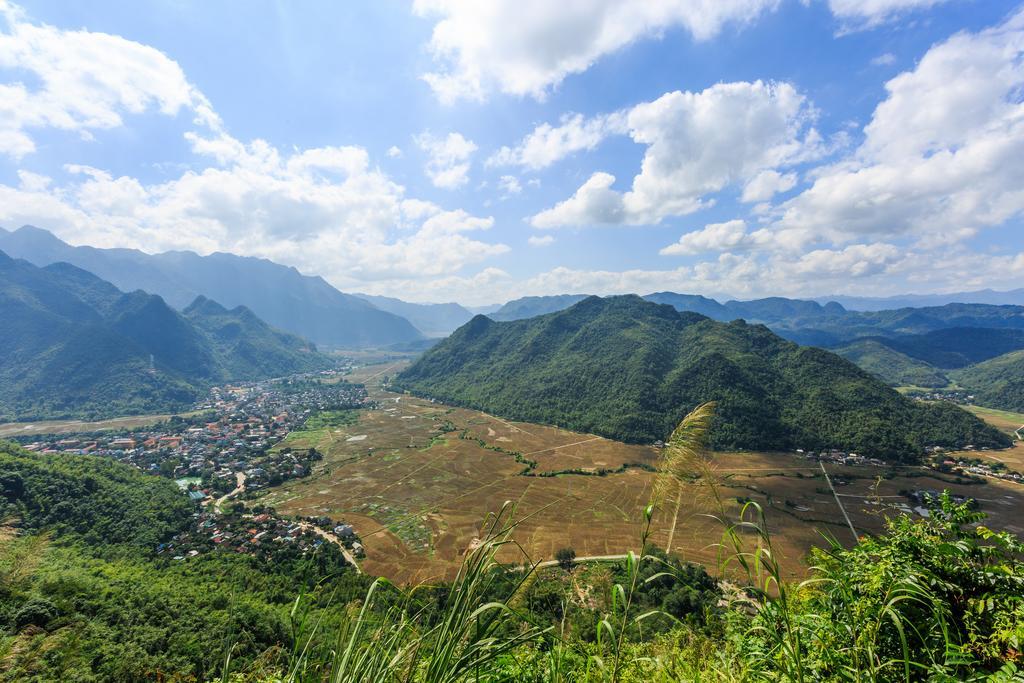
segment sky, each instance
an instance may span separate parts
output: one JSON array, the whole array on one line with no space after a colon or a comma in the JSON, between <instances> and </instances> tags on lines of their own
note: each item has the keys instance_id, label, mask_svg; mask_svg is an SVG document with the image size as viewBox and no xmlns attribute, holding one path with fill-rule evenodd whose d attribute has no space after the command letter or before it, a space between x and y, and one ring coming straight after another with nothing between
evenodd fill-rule
<instances>
[{"instance_id":1,"label":"sky","mask_svg":"<svg viewBox=\"0 0 1024 683\"><path fill-rule=\"evenodd\" d=\"M233 3L214 0L0 1L0 227L37 225L73 244L257 255L323 277L343 291L482 306L526 295L673 291L725 298L931 293L1024 287L1024 3L995 0L401 0Z\"/></svg>"}]
</instances>

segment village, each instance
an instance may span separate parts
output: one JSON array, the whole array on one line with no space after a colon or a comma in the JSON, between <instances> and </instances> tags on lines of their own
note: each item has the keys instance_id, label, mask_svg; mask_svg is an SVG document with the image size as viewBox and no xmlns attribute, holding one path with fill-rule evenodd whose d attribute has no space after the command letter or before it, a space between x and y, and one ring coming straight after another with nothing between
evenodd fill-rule
<instances>
[{"instance_id":1,"label":"village","mask_svg":"<svg viewBox=\"0 0 1024 683\"><path fill-rule=\"evenodd\" d=\"M197 501L211 500L236 488L241 474L247 490L252 491L308 474L312 463L322 456L314 450L294 451L286 446L277 447L292 431L301 428L310 416L324 410L363 407L367 392L360 386L342 382L324 383L304 375L273 382L241 384L213 388L208 399L187 417L176 416L159 424L133 430L111 431L37 439L23 445L27 450L47 454L89 455L110 457L149 473L172 478Z\"/></svg>"},{"instance_id":2,"label":"village","mask_svg":"<svg viewBox=\"0 0 1024 683\"><path fill-rule=\"evenodd\" d=\"M324 411L362 408L369 404L364 386L340 381L336 370L312 375L300 375L261 383L239 383L211 389L209 397L186 416L175 416L158 424L136 429L35 437L23 446L30 452L112 458L153 475L171 478L197 506L190 527L156 549L157 555L180 561L213 551L236 552L275 562L316 552L330 555L330 562L353 565L363 549L351 526L322 520L292 520L283 518L272 509L259 507L250 511L230 499L309 474L314 462L323 457L316 449L293 449L283 442L291 432L302 429L309 417Z\"/></svg>"}]
</instances>

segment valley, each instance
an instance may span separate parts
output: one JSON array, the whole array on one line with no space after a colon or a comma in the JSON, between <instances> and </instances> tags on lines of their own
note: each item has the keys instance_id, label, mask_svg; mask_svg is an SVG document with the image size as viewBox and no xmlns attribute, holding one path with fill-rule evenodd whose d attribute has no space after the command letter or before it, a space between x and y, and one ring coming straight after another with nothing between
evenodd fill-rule
<instances>
[{"instance_id":1,"label":"valley","mask_svg":"<svg viewBox=\"0 0 1024 683\"><path fill-rule=\"evenodd\" d=\"M522 522L514 537L521 548L503 550L503 559L510 562L551 560L559 548L571 547L579 557L618 556L638 546L642 509L651 498L660 451L652 446L627 444L547 426L504 420L489 414L389 391L386 382L406 365L400 362L360 368L344 379L365 384L374 409L362 409L353 424L288 435L295 447L315 447L325 455L308 477L292 480L261 494L257 501L288 515L327 516L353 525L367 552L362 569L404 585L451 578L479 533L481 520L507 500L514 502ZM686 484L672 551L715 572L724 526L713 515L734 519L748 499L762 505L787 577L798 578L806 575L805 555L826 533L847 545L852 541L838 504L842 503L858 533L881 531L885 517L898 509L913 515L909 492L950 490L952 494L978 499L992 526L1020 533L1019 511L1024 503L1024 486L1013 482L937 472L921 466L853 466L826 464L838 496L829 491L818 462L790 452L714 452L709 466L718 492L700 482ZM670 524L669 504L655 512L651 542L664 548ZM1000 458L1021 448L1019 442L1012 451L971 451L971 457Z\"/></svg>"}]
</instances>

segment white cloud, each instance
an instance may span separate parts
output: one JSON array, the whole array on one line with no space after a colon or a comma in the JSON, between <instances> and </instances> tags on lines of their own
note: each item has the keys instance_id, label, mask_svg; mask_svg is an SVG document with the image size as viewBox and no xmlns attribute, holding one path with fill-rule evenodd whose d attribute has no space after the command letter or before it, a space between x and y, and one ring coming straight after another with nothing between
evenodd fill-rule
<instances>
[{"instance_id":1,"label":"white cloud","mask_svg":"<svg viewBox=\"0 0 1024 683\"><path fill-rule=\"evenodd\" d=\"M423 77L441 100L450 103L462 98L482 99L492 90L541 98L568 75L583 72L604 55L615 51L642 37L656 36L668 28L681 27L699 41L714 37L728 23L743 24L776 7L779 0L645 0L641 3L612 0L553 2L546 0L415 0L414 10L418 15L437 19L429 47L440 69Z\"/></svg>"},{"instance_id":2,"label":"white cloud","mask_svg":"<svg viewBox=\"0 0 1024 683\"><path fill-rule=\"evenodd\" d=\"M744 220L735 219L727 222L708 224L703 229L684 234L677 242L658 251L662 255L694 255L714 251L735 251L744 249L757 241L758 235L747 233L747 226Z\"/></svg>"},{"instance_id":3,"label":"white cloud","mask_svg":"<svg viewBox=\"0 0 1024 683\"><path fill-rule=\"evenodd\" d=\"M596 173L570 198L530 219L534 227L545 228L574 225L624 224L656 224L666 217L689 214L713 202L708 196L732 184L749 182L763 171L802 161L823 153L820 136L812 129L806 130L814 111L790 83L721 83L697 93L676 91L666 94L652 102L636 105L625 116L632 140L647 146L640 173L634 177L631 190L623 193L611 188L616 178L606 173ZM789 176L778 176L776 188L789 183Z\"/></svg>"},{"instance_id":4,"label":"white cloud","mask_svg":"<svg viewBox=\"0 0 1024 683\"><path fill-rule=\"evenodd\" d=\"M599 172L592 175L576 192L573 196L552 208L537 214L530 221L533 226L539 228L553 228L569 225L609 225L623 223L625 216L622 194L610 188L616 178L608 173Z\"/></svg>"},{"instance_id":5,"label":"white cloud","mask_svg":"<svg viewBox=\"0 0 1024 683\"><path fill-rule=\"evenodd\" d=\"M518 179L512 175L502 175L498 182L498 188L502 191L505 198L522 193L522 187Z\"/></svg>"},{"instance_id":6,"label":"white cloud","mask_svg":"<svg viewBox=\"0 0 1024 683\"><path fill-rule=\"evenodd\" d=\"M471 156L477 149L476 144L454 131L441 139L425 132L415 137L416 145L428 155L428 161L425 168L425 172L435 186L444 189L455 189L467 183Z\"/></svg>"},{"instance_id":7,"label":"white cloud","mask_svg":"<svg viewBox=\"0 0 1024 683\"><path fill-rule=\"evenodd\" d=\"M387 150L386 155L390 158L401 158L403 154L402 150L398 147L393 145Z\"/></svg>"},{"instance_id":8,"label":"white cloud","mask_svg":"<svg viewBox=\"0 0 1024 683\"><path fill-rule=\"evenodd\" d=\"M887 239L901 235L947 243L958 236L971 236L977 229L999 225L1024 212L1024 192L1019 179L1024 178L1024 104L1019 97L1024 85L1024 12L1019 12L1001 26L974 34L962 32L931 48L912 71L903 72L885 84L889 96L877 106L859 149L843 162L816 170L812 187L778 207L777 243L795 248L821 241L841 243L869 236Z\"/></svg>"},{"instance_id":9,"label":"white cloud","mask_svg":"<svg viewBox=\"0 0 1024 683\"><path fill-rule=\"evenodd\" d=\"M554 243L555 239L552 235L547 235L539 236L535 235L529 237L527 241L530 246L537 247L544 247L549 246Z\"/></svg>"},{"instance_id":10,"label":"white cloud","mask_svg":"<svg viewBox=\"0 0 1024 683\"><path fill-rule=\"evenodd\" d=\"M893 64L896 62L896 58L894 54L888 52L877 56L871 60L871 64L875 66L888 66Z\"/></svg>"},{"instance_id":11,"label":"white cloud","mask_svg":"<svg viewBox=\"0 0 1024 683\"><path fill-rule=\"evenodd\" d=\"M625 115L620 112L586 119L580 114L567 114L561 117L560 125L555 126L545 123L538 126L514 148L502 147L485 162L489 166L501 166L518 165L533 170L542 169L576 152L593 149L610 134L622 134L627 132Z\"/></svg>"},{"instance_id":12,"label":"white cloud","mask_svg":"<svg viewBox=\"0 0 1024 683\"><path fill-rule=\"evenodd\" d=\"M846 23L849 30L874 27L914 11L927 9L950 0L829 0L829 5L832 12L837 18Z\"/></svg>"},{"instance_id":13,"label":"white cloud","mask_svg":"<svg viewBox=\"0 0 1024 683\"><path fill-rule=\"evenodd\" d=\"M197 123L213 128L219 127L219 121L205 97L189 83L179 65L158 50L118 36L84 30L63 31L50 25L29 23L20 7L0 0L0 68L25 73L31 77L24 82L17 81L0 84L0 152L17 159L36 150L32 130L51 128L77 132L85 138L91 137L90 131L115 128L123 125L123 116L152 110L172 117L182 110L191 111Z\"/></svg>"},{"instance_id":14,"label":"white cloud","mask_svg":"<svg viewBox=\"0 0 1024 683\"><path fill-rule=\"evenodd\" d=\"M761 202L771 199L775 194L788 191L794 187L797 181L796 173L781 174L774 170L764 170L752 178L745 186L741 196L741 202Z\"/></svg>"},{"instance_id":15,"label":"white cloud","mask_svg":"<svg viewBox=\"0 0 1024 683\"><path fill-rule=\"evenodd\" d=\"M428 201L406 198L404 189L371 165L364 149L353 147L317 148L285 155L261 140L248 144L225 141L207 150L235 149L238 153L228 164L185 173L165 183L145 184L132 177L114 177L101 170L80 166L66 167L73 180L62 188L53 188L47 179L25 173L18 187L0 185L0 221L10 226L30 223L49 228L68 241L103 246L128 246L146 250L189 249L205 253L217 250L268 258L323 275L341 287L368 281L441 276L509 250L506 245L483 242L472 235L492 228L493 218L473 216L462 210L445 210Z\"/></svg>"}]
</instances>

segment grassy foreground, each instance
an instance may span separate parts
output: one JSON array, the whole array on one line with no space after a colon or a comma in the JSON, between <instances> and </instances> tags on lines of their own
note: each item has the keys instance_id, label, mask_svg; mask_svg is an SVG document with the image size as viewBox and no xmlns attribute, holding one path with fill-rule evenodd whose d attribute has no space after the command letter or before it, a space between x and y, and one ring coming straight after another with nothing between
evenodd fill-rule
<instances>
[{"instance_id":1,"label":"grassy foreground","mask_svg":"<svg viewBox=\"0 0 1024 683\"><path fill-rule=\"evenodd\" d=\"M684 419L663 452L655 501L635 513L644 521L633 551L620 561L575 564L570 548L558 553L559 566L501 562L517 544L515 507L508 503L488 519L453 583L405 589L366 578L320 556L285 556L273 566L236 554L215 553L182 563L152 558L150 547L190 516L169 483L99 459L41 461L13 448L0 459L0 502L9 523L0 539L0 681L131 681L318 682L593 681L1024 681L1024 543L1014 535L986 529L981 513L944 495L931 501L929 518L893 516L884 533L847 548L828 540L809 556L810 578L797 584L782 579L767 522L757 504L747 504L736 520L720 515L718 579L649 544L655 507L677 509L685 483L707 486L714 499L717 485L702 448L713 411L705 406Z\"/></svg>"}]
</instances>

